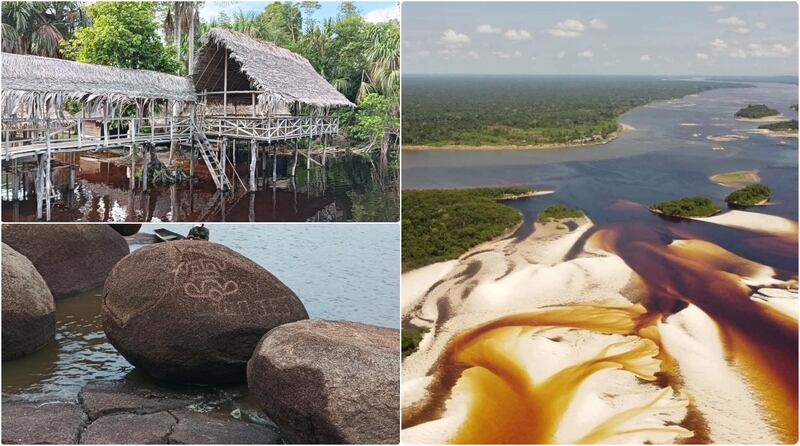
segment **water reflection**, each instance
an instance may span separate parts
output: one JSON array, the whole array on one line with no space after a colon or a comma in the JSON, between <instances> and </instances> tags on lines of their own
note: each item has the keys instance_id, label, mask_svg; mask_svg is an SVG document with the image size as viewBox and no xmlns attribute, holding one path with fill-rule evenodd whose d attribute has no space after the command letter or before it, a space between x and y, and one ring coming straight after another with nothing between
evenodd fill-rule
<instances>
[{"instance_id":1,"label":"water reflection","mask_svg":"<svg viewBox=\"0 0 800 446\"><path fill-rule=\"evenodd\" d=\"M59 154L53 169L52 221L139 221L143 222L216 221L254 222L267 221L397 221L399 217L399 177L397 168L388 158L345 155L327 159L326 166L306 166L303 162L294 167L290 156L278 156L274 166L271 158L257 167L257 192L249 193L246 187L250 162L238 162L237 167L238 178L233 177L234 189L228 193L217 190L205 165L199 162L195 167L196 181L175 185L131 189L130 168L119 155L112 152L82 152L70 154ZM3 221L36 221L36 198L32 163L18 161L6 166L3 176L2 205ZM183 160L183 171L189 172L189 160Z\"/></svg>"}]
</instances>

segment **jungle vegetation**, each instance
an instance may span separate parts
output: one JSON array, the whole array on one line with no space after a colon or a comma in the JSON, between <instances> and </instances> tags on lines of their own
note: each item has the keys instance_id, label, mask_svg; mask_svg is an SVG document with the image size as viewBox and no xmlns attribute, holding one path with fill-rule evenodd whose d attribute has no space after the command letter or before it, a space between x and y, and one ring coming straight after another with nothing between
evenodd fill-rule
<instances>
[{"instance_id":1,"label":"jungle vegetation","mask_svg":"<svg viewBox=\"0 0 800 446\"><path fill-rule=\"evenodd\" d=\"M421 327L416 327L412 328L403 328L401 338L402 358L404 359L408 356L416 351L423 337L429 330L429 329Z\"/></svg>"},{"instance_id":2,"label":"jungle vegetation","mask_svg":"<svg viewBox=\"0 0 800 446\"><path fill-rule=\"evenodd\" d=\"M530 195L532 189L525 187L498 187L440 190L409 190L403 192L402 233L402 265L404 270L414 269L433 263L457 258L475 245L490 240L503 234L521 221L521 214L514 209L498 202L498 200Z\"/></svg>"},{"instance_id":3,"label":"jungle vegetation","mask_svg":"<svg viewBox=\"0 0 800 446\"><path fill-rule=\"evenodd\" d=\"M718 87L741 87L741 84L663 80L654 77L592 76L538 76L406 75L403 79L403 142L407 145L429 145L433 146L456 145L514 145L569 144L606 138L618 128L617 118L631 109L652 101L676 98Z\"/></svg>"},{"instance_id":4,"label":"jungle vegetation","mask_svg":"<svg viewBox=\"0 0 800 446\"><path fill-rule=\"evenodd\" d=\"M746 206L751 206L764 203L770 199L771 191L769 187L760 183L751 184L729 194L725 199L726 202L733 205Z\"/></svg>"},{"instance_id":5,"label":"jungle vegetation","mask_svg":"<svg viewBox=\"0 0 800 446\"><path fill-rule=\"evenodd\" d=\"M568 208L567 206L560 204L553 204L544 208L537 216L537 222L542 223L547 223L551 221L555 221L568 218L580 218L585 216L584 212L578 208Z\"/></svg>"},{"instance_id":6,"label":"jungle vegetation","mask_svg":"<svg viewBox=\"0 0 800 446\"><path fill-rule=\"evenodd\" d=\"M773 131L798 131L798 120L790 120L789 121L785 121L767 124L762 125L757 128L761 129L765 129Z\"/></svg>"},{"instance_id":7,"label":"jungle vegetation","mask_svg":"<svg viewBox=\"0 0 800 446\"><path fill-rule=\"evenodd\" d=\"M651 205L649 209L654 212L673 217L707 217L715 214L721 210L720 206L713 202L710 198L703 196L694 196L692 197L685 197L678 200L665 201Z\"/></svg>"},{"instance_id":8,"label":"jungle vegetation","mask_svg":"<svg viewBox=\"0 0 800 446\"><path fill-rule=\"evenodd\" d=\"M751 104L735 112L735 117L742 118L752 119L756 119L771 116L775 116L781 113L777 110L773 109L764 104L757 104L755 105Z\"/></svg>"}]
</instances>

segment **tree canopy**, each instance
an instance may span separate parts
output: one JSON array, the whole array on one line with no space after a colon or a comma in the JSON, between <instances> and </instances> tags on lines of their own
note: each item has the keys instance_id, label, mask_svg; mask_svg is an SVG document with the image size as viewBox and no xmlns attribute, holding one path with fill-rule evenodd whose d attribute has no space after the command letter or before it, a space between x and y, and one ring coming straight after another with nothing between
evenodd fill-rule
<instances>
[{"instance_id":1,"label":"tree canopy","mask_svg":"<svg viewBox=\"0 0 800 446\"><path fill-rule=\"evenodd\" d=\"M156 4L151 2L97 2L89 6L86 10L92 20L92 24L77 30L69 41L65 41L62 46L64 54L77 61L128 68L147 69L165 72L177 72L178 65L175 49L163 43L157 33L158 25L155 19Z\"/></svg>"}]
</instances>

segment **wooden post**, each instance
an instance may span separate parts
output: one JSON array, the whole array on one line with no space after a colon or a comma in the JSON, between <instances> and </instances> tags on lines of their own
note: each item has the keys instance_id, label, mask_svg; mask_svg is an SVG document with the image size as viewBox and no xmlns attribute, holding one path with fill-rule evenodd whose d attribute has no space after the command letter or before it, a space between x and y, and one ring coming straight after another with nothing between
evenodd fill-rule
<instances>
[{"instance_id":1,"label":"wooden post","mask_svg":"<svg viewBox=\"0 0 800 446\"><path fill-rule=\"evenodd\" d=\"M264 146L261 153L261 166L262 164L261 170L265 177L267 174L267 159L268 153L267 155L268 147Z\"/></svg>"},{"instance_id":2,"label":"wooden post","mask_svg":"<svg viewBox=\"0 0 800 446\"><path fill-rule=\"evenodd\" d=\"M273 171L272 178L273 184L275 184L277 180L277 144L274 145L273 156L273 163L272 168L273 166Z\"/></svg>"},{"instance_id":3,"label":"wooden post","mask_svg":"<svg viewBox=\"0 0 800 446\"><path fill-rule=\"evenodd\" d=\"M327 134L323 135L322 134L323 148L322 165L324 166L326 165L327 151L327 139L328 135Z\"/></svg>"},{"instance_id":4,"label":"wooden post","mask_svg":"<svg viewBox=\"0 0 800 446\"><path fill-rule=\"evenodd\" d=\"M146 147L143 151L143 155L142 178L142 187L143 191L146 191L148 187L148 173L149 167L148 158L152 158L151 152L154 146L151 145L150 147ZM151 156L149 157L148 154L150 154Z\"/></svg>"},{"instance_id":5,"label":"wooden post","mask_svg":"<svg viewBox=\"0 0 800 446\"><path fill-rule=\"evenodd\" d=\"M257 191L255 174L256 170L257 146L254 138L251 142L251 151L250 149L251 154L250 159L250 192L253 193Z\"/></svg>"},{"instance_id":6,"label":"wooden post","mask_svg":"<svg viewBox=\"0 0 800 446\"><path fill-rule=\"evenodd\" d=\"M193 133L195 125L196 119L196 109L194 104L192 104L190 110L190 124L189 133L190 155L190 177L193 178L194 176L195 161L196 155L194 142L193 137Z\"/></svg>"},{"instance_id":7,"label":"wooden post","mask_svg":"<svg viewBox=\"0 0 800 446\"><path fill-rule=\"evenodd\" d=\"M44 168L43 161L44 155L39 154L37 157L37 165L36 174L34 179L35 187L36 203L37 201L36 210L36 219L40 221L42 220L43 212L42 204L43 202L42 192L44 180L44 171L43 173Z\"/></svg>"},{"instance_id":8,"label":"wooden post","mask_svg":"<svg viewBox=\"0 0 800 446\"><path fill-rule=\"evenodd\" d=\"M103 121L104 137L104 141L105 147L108 147L109 143L108 126L108 103L106 102L104 106L103 113ZM112 109L112 117L113 115L113 107Z\"/></svg>"},{"instance_id":9,"label":"wooden post","mask_svg":"<svg viewBox=\"0 0 800 446\"><path fill-rule=\"evenodd\" d=\"M150 141L153 146L155 143L155 139L154 141L155 136L154 105L154 100L150 99L150 111L149 115L150 131Z\"/></svg>"},{"instance_id":10,"label":"wooden post","mask_svg":"<svg viewBox=\"0 0 800 446\"><path fill-rule=\"evenodd\" d=\"M130 156L131 158L131 169L129 181L129 185L131 190L135 190L135 159L136 123L136 119L135 117L131 119L130 129L129 130L131 134Z\"/></svg>"},{"instance_id":11,"label":"wooden post","mask_svg":"<svg viewBox=\"0 0 800 446\"><path fill-rule=\"evenodd\" d=\"M222 155L221 164L221 171L227 175L226 165L226 161L227 155L226 157L227 143L227 137L223 137L222 141L221 150Z\"/></svg>"},{"instance_id":12,"label":"wooden post","mask_svg":"<svg viewBox=\"0 0 800 446\"><path fill-rule=\"evenodd\" d=\"M294 148L294 160L292 168L292 175L291 173L292 178L294 178L296 174L296 170L298 162L298 155L299 157L297 145L295 143Z\"/></svg>"},{"instance_id":13,"label":"wooden post","mask_svg":"<svg viewBox=\"0 0 800 446\"><path fill-rule=\"evenodd\" d=\"M255 118L256 116L256 104L255 93L251 93L252 107L252 117Z\"/></svg>"},{"instance_id":14,"label":"wooden post","mask_svg":"<svg viewBox=\"0 0 800 446\"><path fill-rule=\"evenodd\" d=\"M228 52L227 47L225 51L224 70L224 81L223 88L224 86L223 97L223 103L224 107L223 110L223 116L227 118L227 96L228 84L227 80L228 76Z\"/></svg>"},{"instance_id":15,"label":"wooden post","mask_svg":"<svg viewBox=\"0 0 800 446\"><path fill-rule=\"evenodd\" d=\"M78 149L82 148L82 129L81 131L82 125L82 118L79 116L77 119L76 126L78 145Z\"/></svg>"},{"instance_id":16,"label":"wooden post","mask_svg":"<svg viewBox=\"0 0 800 446\"><path fill-rule=\"evenodd\" d=\"M307 169L310 169L311 165L311 141L309 137L309 139L307 149Z\"/></svg>"},{"instance_id":17,"label":"wooden post","mask_svg":"<svg viewBox=\"0 0 800 446\"><path fill-rule=\"evenodd\" d=\"M46 118L45 134L46 156L46 173L45 190L46 212L46 217L47 221L51 221L51 201L50 203L52 186L51 173L51 152L50 127L49 112Z\"/></svg>"}]
</instances>

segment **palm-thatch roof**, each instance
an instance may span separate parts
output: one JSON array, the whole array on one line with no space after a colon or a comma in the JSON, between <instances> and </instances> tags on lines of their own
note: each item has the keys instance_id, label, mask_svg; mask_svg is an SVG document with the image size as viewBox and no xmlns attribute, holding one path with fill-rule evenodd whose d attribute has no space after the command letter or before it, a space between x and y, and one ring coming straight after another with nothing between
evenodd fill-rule
<instances>
[{"instance_id":1,"label":"palm-thatch roof","mask_svg":"<svg viewBox=\"0 0 800 446\"><path fill-rule=\"evenodd\" d=\"M318 74L307 59L286 49L269 42L258 40L238 32L216 28L209 31L203 38L203 45L199 52L193 75L196 91L222 91L224 86L224 58L229 56L228 67L228 91L260 91L258 101L261 112L268 112L296 102L319 108L325 108L342 106L349 107L355 106L349 100ZM238 98L242 102L249 101L249 96ZM234 95L229 100L237 100Z\"/></svg>"},{"instance_id":2,"label":"palm-thatch roof","mask_svg":"<svg viewBox=\"0 0 800 446\"><path fill-rule=\"evenodd\" d=\"M153 71L119 68L37 56L2 53L2 104L3 116L33 115L37 109L40 116L43 110L48 110L52 113L60 113L64 108L68 99L78 100L90 106L107 103L122 104L138 100L166 100L185 102L196 102L196 96L191 79Z\"/></svg>"}]
</instances>

